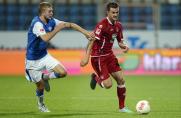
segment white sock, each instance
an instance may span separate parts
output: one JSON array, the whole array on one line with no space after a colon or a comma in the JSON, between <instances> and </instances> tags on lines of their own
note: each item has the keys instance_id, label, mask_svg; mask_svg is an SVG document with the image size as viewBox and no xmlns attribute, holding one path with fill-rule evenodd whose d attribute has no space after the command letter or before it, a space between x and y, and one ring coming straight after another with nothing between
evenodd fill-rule
<instances>
[{"instance_id":1,"label":"white sock","mask_svg":"<svg viewBox=\"0 0 181 118\"><path fill-rule=\"evenodd\" d=\"M124 83L123 85L119 85L116 87L121 88L125 88L126 87Z\"/></svg>"}]
</instances>

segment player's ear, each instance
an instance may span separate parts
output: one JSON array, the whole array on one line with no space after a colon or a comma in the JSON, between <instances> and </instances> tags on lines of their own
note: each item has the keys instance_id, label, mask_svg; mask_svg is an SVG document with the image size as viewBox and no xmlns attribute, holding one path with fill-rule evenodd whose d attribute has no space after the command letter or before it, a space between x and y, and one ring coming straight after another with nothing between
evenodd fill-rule
<instances>
[{"instance_id":1,"label":"player's ear","mask_svg":"<svg viewBox=\"0 0 181 118\"><path fill-rule=\"evenodd\" d=\"M106 14L107 16L109 11L107 9Z\"/></svg>"}]
</instances>

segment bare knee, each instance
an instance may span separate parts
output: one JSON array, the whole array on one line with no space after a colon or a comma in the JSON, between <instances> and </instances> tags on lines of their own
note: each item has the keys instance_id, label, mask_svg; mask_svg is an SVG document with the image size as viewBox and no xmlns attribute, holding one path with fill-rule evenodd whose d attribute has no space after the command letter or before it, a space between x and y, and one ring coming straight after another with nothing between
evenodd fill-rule
<instances>
[{"instance_id":1,"label":"bare knee","mask_svg":"<svg viewBox=\"0 0 181 118\"><path fill-rule=\"evenodd\" d=\"M117 84L120 85L124 85L125 84L125 80L122 78L118 79L117 80Z\"/></svg>"},{"instance_id":2,"label":"bare knee","mask_svg":"<svg viewBox=\"0 0 181 118\"><path fill-rule=\"evenodd\" d=\"M67 72L65 71L64 71L60 74L62 78L63 77L66 77L67 76Z\"/></svg>"},{"instance_id":3,"label":"bare knee","mask_svg":"<svg viewBox=\"0 0 181 118\"><path fill-rule=\"evenodd\" d=\"M103 81L104 88L108 89L112 87L112 83L111 79L108 79Z\"/></svg>"},{"instance_id":4,"label":"bare knee","mask_svg":"<svg viewBox=\"0 0 181 118\"><path fill-rule=\"evenodd\" d=\"M41 81L36 83L37 89L39 90L43 90L44 88L44 83L41 79Z\"/></svg>"},{"instance_id":5,"label":"bare knee","mask_svg":"<svg viewBox=\"0 0 181 118\"><path fill-rule=\"evenodd\" d=\"M66 77L67 73L66 71L58 71L60 72L55 72L55 76L58 78Z\"/></svg>"},{"instance_id":6,"label":"bare knee","mask_svg":"<svg viewBox=\"0 0 181 118\"><path fill-rule=\"evenodd\" d=\"M104 86L107 90L108 89L112 87L112 84L104 84Z\"/></svg>"}]
</instances>

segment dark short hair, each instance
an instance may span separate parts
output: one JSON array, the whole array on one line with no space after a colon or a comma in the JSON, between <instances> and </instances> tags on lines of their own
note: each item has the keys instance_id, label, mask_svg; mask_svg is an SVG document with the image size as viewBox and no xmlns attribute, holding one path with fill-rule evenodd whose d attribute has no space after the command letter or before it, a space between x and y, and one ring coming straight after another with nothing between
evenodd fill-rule
<instances>
[{"instance_id":1,"label":"dark short hair","mask_svg":"<svg viewBox=\"0 0 181 118\"><path fill-rule=\"evenodd\" d=\"M106 9L108 11L110 11L110 8L118 8L120 6L115 2L109 2L108 4L107 2Z\"/></svg>"},{"instance_id":2,"label":"dark short hair","mask_svg":"<svg viewBox=\"0 0 181 118\"><path fill-rule=\"evenodd\" d=\"M45 8L49 8L53 6L48 2L42 2L39 4L39 8L38 11L40 16L42 13L45 9Z\"/></svg>"}]
</instances>

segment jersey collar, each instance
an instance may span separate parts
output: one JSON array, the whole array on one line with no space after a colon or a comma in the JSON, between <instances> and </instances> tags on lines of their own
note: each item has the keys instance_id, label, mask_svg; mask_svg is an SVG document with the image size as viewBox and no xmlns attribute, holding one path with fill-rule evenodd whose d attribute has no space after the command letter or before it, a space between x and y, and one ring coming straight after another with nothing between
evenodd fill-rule
<instances>
[{"instance_id":1,"label":"jersey collar","mask_svg":"<svg viewBox=\"0 0 181 118\"><path fill-rule=\"evenodd\" d=\"M113 24L108 17L105 18L108 20L109 24L113 25Z\"/></svg>"}]
</instances>

